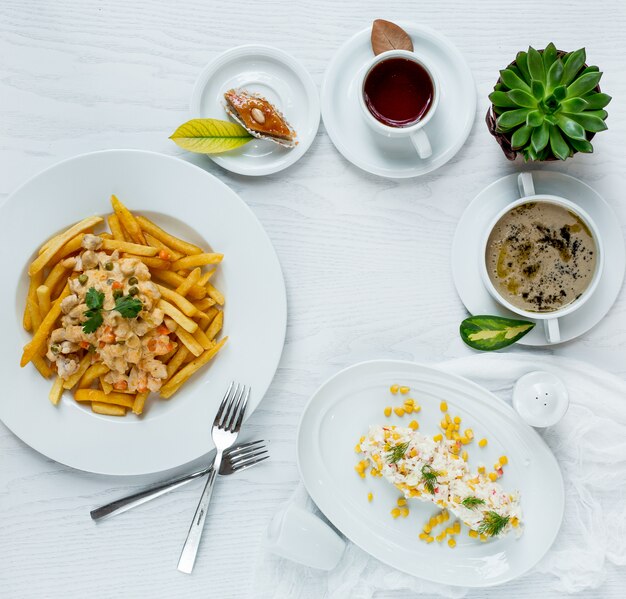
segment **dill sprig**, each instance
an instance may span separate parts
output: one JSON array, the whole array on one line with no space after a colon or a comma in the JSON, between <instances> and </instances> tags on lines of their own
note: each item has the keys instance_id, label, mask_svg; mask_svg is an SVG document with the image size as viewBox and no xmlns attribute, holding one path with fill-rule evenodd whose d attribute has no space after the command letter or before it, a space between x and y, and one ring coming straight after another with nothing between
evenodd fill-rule
<instances>
[{"instance_id":1,"label":"dill sprig","mask_svg":"<svg viewBox=\"0 0 626 599\"><path fill-rule=\"evenodd\" d=\"M482 499L478 498L474 496L468 496L461 502L463 506L469 509L473 509L480 505L482 505L486 502Z\"/></svg>"},{"instance_id":2,"label":"dill sprig","mask_svg":"<svg viewBox=\"0 0 626 599\"><path fill-rule=\"evenodd\" d=\"M484 514L484 517L477 530L478 533L487 535L492 537L498 535L506 527L509 522L510 518L509 516L503 516L494 511L489 511Z\"/></svg>"},{"instance_id":3,"label":"dill sprig","mask_svg":"<svg viewBox=\"0 0 626 599\"><path fill-rule=\"evenodd\" d=\"M441 474L436 471L430 465L426 464L421 467L422 478L421 481L424 485L424 486L431 494L435 494L435 486L437 483L437 477Z\"/></svg>"},{"instance_id":4,"label":"dill sprig","mask_svg":"<svg viewBox=\"0 0 626 599\"><path fill-rule=\"evenodd\" d=\"M387 460L389 464L394 464L400 461L404 456L409 446L409 442L404 442L406 443L401 443L391 448L387 455Z\"/></svg>"}]
</instances>

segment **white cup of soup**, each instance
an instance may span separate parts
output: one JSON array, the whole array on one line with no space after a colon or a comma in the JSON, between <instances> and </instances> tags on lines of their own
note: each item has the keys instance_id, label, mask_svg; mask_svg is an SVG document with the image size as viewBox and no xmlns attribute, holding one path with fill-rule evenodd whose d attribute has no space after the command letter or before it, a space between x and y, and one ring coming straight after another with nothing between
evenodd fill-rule
<instances>
[{"instance_id":1,"label":"white cup of soup","mask_svg":"<svg viewBox=\"0 0 626 599\"><path fill-rule=\"evenodd\" d=\"M560 343L559 319L580 309L591 297L596 290L602 273L604 251L596 224L586 212L570 200L558 196L535 193L532 173L521 173L517 179L521 198L505 207L495 216L486 230L482 246L480 270L483 282L490 294L500 305L525 319L543 321L546 339L550 343Z\"/></svg>"}]
</instances>

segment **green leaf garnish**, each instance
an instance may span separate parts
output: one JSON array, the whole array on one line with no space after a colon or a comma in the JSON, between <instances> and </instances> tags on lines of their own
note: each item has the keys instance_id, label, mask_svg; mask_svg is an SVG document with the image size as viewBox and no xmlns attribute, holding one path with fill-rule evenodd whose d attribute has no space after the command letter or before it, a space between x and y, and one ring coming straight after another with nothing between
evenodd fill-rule
<instances>
[{"instance_id":1,"label":"green leaf garnish","mask_svg":"<svg viewBox=\"0 0 626 599\"><path fill-rule=\"evenodd\" d=\"M179 126L170 137L179 147L192 152L207 154L216 154L230 151L246 144L254 138L247 130L237 123L215 119L193 119Z\"/></svg>"},{"instance_id":2,"label":"green leaf garnish","mask_svg":"<svg viewBox=\"0 0 626 599\"><path fill-rule=\"evenodd\" d=\"M435 494L435 486L437 483L437 478L440 473L435 471L430 465L426 464L421 468L422 477L421 481L424 485L424 486L431 494Z\"/></svg>"},{"instance_id":3,"label":"green leaf garnish","mask_svg":"<svg viewBox=\"0 0 626 599\"><path fill-rule=\"evenodd\" d=\"M387 455L387 459L388 463L393 464L399 462L404 456L409 446L409 442L405 442L397 445L391 448Z\"/></svg>"},{"instance_id":4,"label":"green leaf garnish","mask_svg":"<svg viewBox=\"0 0 626 599\"><path fill-rule=\"evenodd\" d=\"M128 319L132 318L136 318L141 311L143 307L141 300L132 296L128 295L117 298L115 304L115 310L119 312L123 317Z\"/></svg>"},{"instance_id":5,"label":"green leaf garnish","mask_svg":"<svg viewBox=\"0 0 626 599\"><path fill-rule=\"evenodd\" d=\"M478 534L485 534L492 537L498 535L506 527L509 522L510 518L509 516L503 516L494 511L489 511L485 513L484 517L477 530Z\"/></svg>"},{"instance_id":6,"label":"green leaf garnish","mask_svg":"<svg viewBox=\"0 0 626 599\"><path fill-rule=\"evenodd\" d=\"M473 496L468 496L461 502L463 506L469 509L473 509L480 505L482 505L486 502L484 500Z\"/></svg>"},{"instance_id":7,"label":"green leaf garnish","mask_svg":"<svg viewBox=\"0 0 626 599\"><path fill-rule=\"evenodd\" d=\"M99 291L92 286L86 293L85 302L88 308L91 310L101 309L103 305L105 294Z\"/></svg>"},{"instance_id":8,"label":"green leaf garnish","mask_svg":"<svg viewBox=\"0 0 626 599\"><path fill-rule=\"evenodd\" d=\"M535 323L527 321L511 319L497 316L477 315L463 320L460 326L460 335L464 342L472 348L483 351L492 351L504 348L514 343L520 339L534 328Z\"/></svg>"}]
</instances>

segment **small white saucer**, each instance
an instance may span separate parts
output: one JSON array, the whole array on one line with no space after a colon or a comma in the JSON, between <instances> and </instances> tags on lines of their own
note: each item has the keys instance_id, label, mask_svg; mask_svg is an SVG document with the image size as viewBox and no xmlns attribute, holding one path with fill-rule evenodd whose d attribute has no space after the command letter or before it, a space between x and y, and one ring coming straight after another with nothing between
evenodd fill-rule
<instances>
[{"instance_id":1,"label":"small white saucer","mask_svg":"<svg viewBox=\"0 0 626 599\"><path fill-rule=\"evenodd\" d=\"M277 107L297 133L298 146L291 149L280 146L270 141L256 139L237 149L221 154L207 156L224 169L243 175L258 176L270 174L280 171L295 163L308 150L318 130L320 118L320 106L317 88L307 70L292 56L274 47L262 45L243 45L229 50L219 55L203 70L196 82L191 99L191 118L212 118L230 120L224 109L224 93L230 89L242 87L253 93L259 93Z\"/></svg>"},{"instance_id":2,"label":"small white saucer","mask_svg":"<svg viewBox=\"0 0 626 599\"><path fill-rule=\"evenodd\" d=\"M602 237L605 250L605 261L602 276L595 292L584 305L573 313L559 319L561 342L569 341L587 332L603 318L616 300L622 285L626 263L625 247L619 220L610 205L593 189L578 179L561 173L545 171L532 171L537 194L555 195L566 198L578 205L594 219ZM474 315L485 314L516 318L520 317L504 308L494 300L482 282L480 270L482 232L500 210L520 197L517 182L518 173L513 173L494 182L478 194L463 213L456 230L452 248L452 273L457 292L469 312ZM543 326L538 326L516 343L529 346L549 346L544 334Z\"/></svg>"},{"instance_id":3,"label":"small white saucer","mask_svg":"<svg viewBox=\"0 0 626 599\"><path fill-rule=\"evenodd\" d=\"M456 154L467 139L475 118L476 104L476 89L470 69L462 54L448 39L428 27L399 21L400 26L411 36L416 54L421 57L436 70L441 84L441 96L440 103L432 119L424 128L428 135L434 152L428 159L420 159L409 139L389 139L371 130L364 120L359 103L360 84L365 66L373 56L370 39L371 27L363 30L347 41L336 53L327 69L321 92L324 125L335 146L344 157L358 167L373 174L390 178L410 178L428 173L442 166Z\"/></svg>"}]
</instances>

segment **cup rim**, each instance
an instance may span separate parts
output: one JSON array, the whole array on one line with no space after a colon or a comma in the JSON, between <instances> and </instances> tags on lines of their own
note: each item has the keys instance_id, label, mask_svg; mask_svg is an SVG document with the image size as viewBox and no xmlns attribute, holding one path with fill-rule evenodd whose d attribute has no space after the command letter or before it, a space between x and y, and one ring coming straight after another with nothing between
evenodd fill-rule
<instances>
[{"instance_id":1,"label":"cup rim","mask_svg":"<svg viewBox=\"0 0 626 599\"><path fill-rule=\"evenodd\" d=\"M372 126L384 133L393 136L402 137L407 136L425 126L432 118L439 104L440 92L440 86L438 77L431 65L430 65L414 52L400 49L393 49L374 56L366 65L363 72L359 89L359 102L366 118L367 122ZM402 127L395 127L387 125L378 120L370 111L365 101L364 94L364 88L367 77L373 68L378 64L393 57L403 57L413 61L420 65L426 71L430 78L433 85L433 100L430 107L424 117L410 125Z\"/></svg>"},{"instance_id":2,"label":"cup rim","mask_svg":"<svg viewBox=\"0 0 626 599\"><path fill-rule=\"evenodd\" d=\"M596 223L585 210L567 198L549 194L535 194L530 196L524 196L515 201L510 203L498 212L485 230L480 256L482 281L490 294L499 304L510 311L530 320L550 320L563 317L576 311L585 304L597 289L604 267L604 248ZM489 238L493 229L500 219L511 210L523 204L540 201L559 205L567 208L576 214L590 228L596 247L596 266L591 282L578 298L560 309L549 312L533 312L524 310L513 305L500 294L492 283L488 273L486 261L486 251Z\"/></svg>"}]
</instances>

